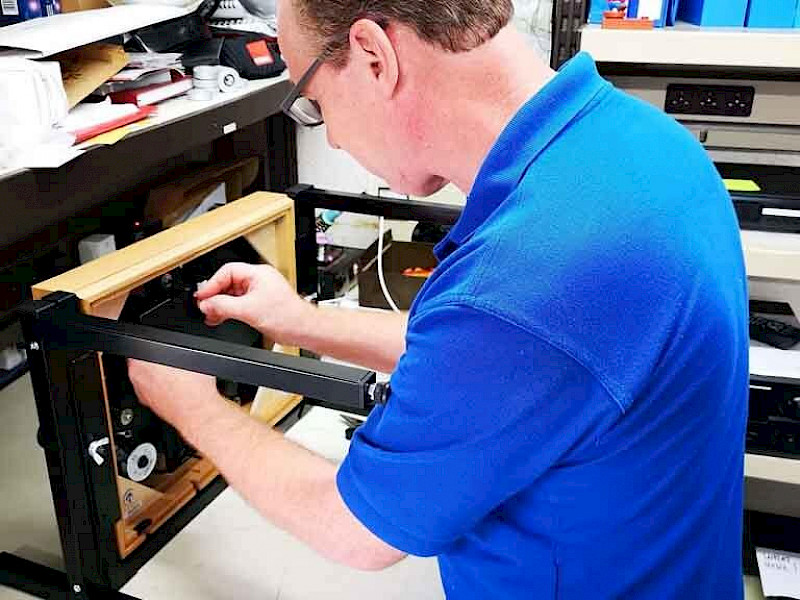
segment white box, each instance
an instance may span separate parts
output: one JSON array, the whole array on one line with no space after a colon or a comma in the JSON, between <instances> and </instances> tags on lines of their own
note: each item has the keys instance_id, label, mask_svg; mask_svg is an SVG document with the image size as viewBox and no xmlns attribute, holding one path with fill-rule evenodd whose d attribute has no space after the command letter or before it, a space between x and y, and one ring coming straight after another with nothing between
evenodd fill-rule
<instances>
[{"instance_id":1,"label":"white box","mask_svg":"<svg viewBox=\"0 0 800 600\"><path fill-rule=\"evenodd\" d=\"M80 263L84 264L101 256L116 251L116 246L114 236L110 234L94 234L82 239L79 243L79 255Z\"/></svg>"}]
</instances>

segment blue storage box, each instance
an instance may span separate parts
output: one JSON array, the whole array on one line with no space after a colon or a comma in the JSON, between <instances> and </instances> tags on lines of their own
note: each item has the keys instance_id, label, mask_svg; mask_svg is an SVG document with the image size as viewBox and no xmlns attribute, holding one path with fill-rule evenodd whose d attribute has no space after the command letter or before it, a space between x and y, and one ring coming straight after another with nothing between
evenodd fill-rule
<instances>
[{"instance_id":1,"label":"blue storage box","mask_svg":"<svg viewBox=\"0 0 800 600\"><path fill-rule=\"evenodd\" d=\"M746 22L747 27L760 28L793 28L798 5L797 0L750 0Z\"/></svg>"},{"instance_id":2,"label":"blue storage box","mask_svg":"<svg viewBox=\"0 0 800 600\"><path fill-rule=\"evenodd\" d=\"M798 0L795 17L794 23L794 27L796 28L800 28L800 0Z\"/></svg>"},{"instance_id":3,"label":"blue storage box","mask_svg":"<svg viewBox=\"0 0 800 600\"><path fill-rule=\"evenodd\" d=\"M59 14L61 11L61 0L0 0L0 26L4 26L14 24L26 20Z\"/></svg>"},{"instance_id":4,"label":"blue storage box","mask_svg":"<svg viewBox=\"0 0 800 600\"><path fill-rule=\"evenodd\" d=\"M748 0L680 0L678 19L702 26L723 26L742 27L745 23L748 5Z\"/></svg>"},{"instance_id":5,"label":"blue storage box","mask_svg":"<svg viewBox=\"0 0 800 600\"><path fill-rule=\"evenodd\" d=\"M590 0L590 7L588 21L591 24L602 24L603 20L603 13L606 9L608 4L607 0Z\"/></svg>"},{"instance_id":6,"label":"blue storage box","mask_svg":"<svg viewBox=\"0 0 800 600\"><path fill-rule=\"evenodd\" d=\"M669 15L670 5L678 0L628 0L628 5L627 14L628 18L639 18L646 17L651 19L656 27L662 27L667 23ZM592 24L602 24L603 20L603 14L608 8L609 0L591 0L589 14L588 22Z\"/></svg>"},{"instance_id":7,"label":"blue storage box","mask_svg":"<svg viewBox=\"0 0 800 600\"><path fill-rule=\"evenodd\" d=\"M43 7L40 0L0 0L0 26L8 25L22 21L43 16Z\"/></svg>"}]
</instances>

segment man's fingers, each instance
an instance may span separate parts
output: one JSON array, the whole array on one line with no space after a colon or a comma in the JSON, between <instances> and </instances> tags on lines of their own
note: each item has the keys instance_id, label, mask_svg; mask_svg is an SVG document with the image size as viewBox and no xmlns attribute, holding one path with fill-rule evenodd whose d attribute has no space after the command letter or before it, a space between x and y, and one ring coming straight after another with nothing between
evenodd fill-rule
<instances>
[{"instance_id":1,"label":"man's fingers","mask_svg":"<svg viewBox=\"0 0 800 600\"><path fill-rule=\"evenodd\" d=\"M242 313L241 299L233 296L223 295L218 295L211 298L198 302L198 307L204 314L206 318L206 323L211 326L216 326L229 319L244 320Z\"/></svg>"},{"instance_id":2,"label":"man's fingers","mask_svg":"<svg viewBox=\"0 0 800 600\"><path fill-rule=\"evenodd\" d=\"M232 291L235 293L245 288L244 281L249 280L252 275L253 266L242 263L230 263L225 265L214 274L214 276L199 287L195 295L198 301L203 301L219 294L226 293Z\"/></svg>"}]
</instances>

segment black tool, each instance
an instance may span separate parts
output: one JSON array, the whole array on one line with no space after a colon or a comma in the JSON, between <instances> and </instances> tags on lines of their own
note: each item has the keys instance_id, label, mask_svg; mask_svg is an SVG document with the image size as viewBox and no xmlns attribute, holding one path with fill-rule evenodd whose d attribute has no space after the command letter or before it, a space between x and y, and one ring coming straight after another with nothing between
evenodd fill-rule
<instances>
[{"instance_id":1,"label":"black tool","mask_svg":"<svg viewBox=\"0 0 800 600\"><path fill-rule=\"evenodd\" d=\"M785 350L794 347L800 340L800 329L779 321L758 316L750 315L750 338L777 348Z\"/></svg>"},{"instance_id":2,"label":"black tool","mask_svg":"<svg viewBox=\"0 0 800 600\"><path fill-rule=\"evenodd\" d=\"M365 422L364 420L351 417L344 415L340 415L341 420L348 426L345 432L345 436L348 441L352 440L356 430Z\"/></svg>"}]
</instances>

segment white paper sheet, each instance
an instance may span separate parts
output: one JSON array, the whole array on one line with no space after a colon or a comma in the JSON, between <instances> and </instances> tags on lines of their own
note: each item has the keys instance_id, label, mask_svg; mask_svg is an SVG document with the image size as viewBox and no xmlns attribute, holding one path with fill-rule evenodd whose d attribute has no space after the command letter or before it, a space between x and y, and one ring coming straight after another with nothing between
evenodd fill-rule
<instances>
[{"instance_id":1,"label":"white paper sheet","mask_svg":"<svg viewBox=\"0 0 800 600\"><path fill-rule=\"evenodd\" d=\"M786 597L800 600L800 554L757 548L756 553L763 593L765 597Z\"/></svg>"},{"instance_id":2,"label":"white paper sheet","mask_svg":"<svg viewBox=\"0 0 800 600\"><path fill-rule=\"evenodd\" d=\"M663 10L665 0L640 0L638 7L637 18L648 18L655 21L661 20L664 13Z\"/></svg>"},{"instance_id":3,"label":"white paper sheet","mask_svg":"<svg viewBox=\"0 0 800 600\"><path fill-rule=\"evenodd\" d=\"M158 23L187 15L191 12L190 8L156 5L137 4L120 6L53 15L47 18L30 20L0 28L0 56L14 56L28 58L42 58Z\"/></svg>"}]
</instances>

